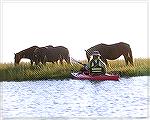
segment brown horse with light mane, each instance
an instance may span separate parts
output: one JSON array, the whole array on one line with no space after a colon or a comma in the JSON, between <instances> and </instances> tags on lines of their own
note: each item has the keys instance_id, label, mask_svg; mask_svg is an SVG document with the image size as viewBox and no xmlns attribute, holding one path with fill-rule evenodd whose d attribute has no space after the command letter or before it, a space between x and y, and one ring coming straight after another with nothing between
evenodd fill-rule
<instances>
[{"instance_id":1,"label":"brown horse with light mane","mask_svg":"<svg viewBox=\"0 0 150 120\"><path fill-rule=\"evenodd\" d=\"M14 57L15 61L14 64L17 65L18 65L20 61L22 58L26 58L31 60L31 64L32 66L34 61L35 63L35 60L33 54L33 53L36 48L38 48L38 46L33 46L29 48L28 48L17 53L15 53L15 59Z\"/></svg>"},{"instance_id":2,"label":"brown horse with light mane","mask_svg":"<svg viewBox=\"0 0 150 120\"><path fill-rule=\"evenodd\" d=\"M106 63L106 65L108 65L107 60L107 59L110 60L114 60L118 58L122 55L124 56L125 62L127 66L129 62L132 66L133 64L133 62L132 51L129 44L122 42L118 42L120 43L117 43L109 45L101 43L101 44L96 45L92 47L87 50L86 49L86 54L88 61L90 60L90 56L92 55L94 51L99 51L99 52L101 56L102 61Z\"/></svg>"}]
</instances>

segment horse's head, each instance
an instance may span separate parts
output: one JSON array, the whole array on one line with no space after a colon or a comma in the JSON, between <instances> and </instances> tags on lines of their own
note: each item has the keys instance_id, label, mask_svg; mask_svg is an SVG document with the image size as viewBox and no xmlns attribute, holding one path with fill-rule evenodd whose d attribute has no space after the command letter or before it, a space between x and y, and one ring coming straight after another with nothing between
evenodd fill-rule
<instances>
[{"instance_id":1,"label":"horse's head","mask_svg":"<svg viewBox=\"0 0 150 120\"><path fill-rule=\"evenodd\" d=\"M18 53L16 53L14 59L15 59L14 64L17 65L18 65L21 59L21 55Z\"/></svg>"},{"instance_id":2,"label":"horse's head","mask_svg":"<svg viewBox=\"0 0 150 120\"><path fill-rule=\"evenodd\" d=\"M88 59L88 63L90 60L90 52L87 50L85 50L87 59Z\"/></svg>"}]
</instances>

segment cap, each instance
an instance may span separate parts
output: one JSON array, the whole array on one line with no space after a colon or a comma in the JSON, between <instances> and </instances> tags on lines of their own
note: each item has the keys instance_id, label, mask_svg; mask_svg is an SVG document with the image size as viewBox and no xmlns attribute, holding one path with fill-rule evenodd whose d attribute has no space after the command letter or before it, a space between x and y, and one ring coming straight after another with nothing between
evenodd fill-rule
<instances>
[{"instance_id":1,"label":"cap","mask_svg":"<svg viewBox=\"0 0 150 120\"><path fill-rule=\"evenodd\" d=\"M94 51L92 55L96 55L101 56L99 52L100 51Z\"/></svg>"}]
</instances>

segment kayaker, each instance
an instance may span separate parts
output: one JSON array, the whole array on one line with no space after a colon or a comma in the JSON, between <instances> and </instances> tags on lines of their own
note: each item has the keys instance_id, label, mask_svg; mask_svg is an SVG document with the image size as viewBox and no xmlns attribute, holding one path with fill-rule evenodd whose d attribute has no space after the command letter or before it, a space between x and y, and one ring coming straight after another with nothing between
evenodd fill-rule
<instances>
[{"instance_id":1,"label":"kayaker","mask_svg":"<svg viewBox=\"0 0 150 120\"><path fill-rule=\"evenodd\" d=\"M102 75L106 74L106 67L105 63L101 60L101 56L99 52L98 51L94 51L93 55L92 53L92 58L89 63L89 70L91 75Z\"/></svg>"},{"instance_id":2,"label":"kayaker","mask_svg":"<svg viewBox=\"0 0 150 120\"><path fill-rule=\"evenodd\" d=\"M94 52L91 57L92 58L89 62L88 64L83 64L83 68L81 68L80 73L88 74L95 75L102 75L106 74L106 67L105 63L101 60L101 56L98 51L94 51Z\"/></svg>"}]
</instances>

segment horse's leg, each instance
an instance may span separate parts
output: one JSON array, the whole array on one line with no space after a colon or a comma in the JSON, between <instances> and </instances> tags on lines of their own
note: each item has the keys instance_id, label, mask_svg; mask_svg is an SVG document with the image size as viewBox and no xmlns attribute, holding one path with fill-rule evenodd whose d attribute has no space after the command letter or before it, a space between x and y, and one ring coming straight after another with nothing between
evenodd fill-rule
<instances>
[{"instance_id":1,"label":"horse's leg","mask_svg":"<svg viewBox=\"0 0 150 120\"><path fill-rule=\"evenodd\" d=\"M128 60L129 62L128 58L129 59L127 54L122 55L124 56L125 62L127 66L128 64Z\"/></svg>"},{"instance_id":2,"label":"horse's leg","mask_svg":"<svg viewBox=\"0 0 150 120\"><path fill-rule=\"evenodd\" d=\"M129 61L132 66L133 64L133 57L132 59L129 55L128 60Z\"/></svg>"},{"instance_id":3,"label":"horse's leg","mask_svg":"<svg viewBox=\"0 0 150 120\"><path fill-rule=\"evenodd\" d=\"M108 67L109 65L106 59L105 58L105 63Z\"/></svg>"},{"instance_id":4,"label":"horse's leg","mask_svg":"<svg viewBox=\"0 0 150 120\"><path fill-rule=\"evenodd\" d=\"M62 66L63 63L63 60L61 58L60 62Z\"/></svg>"},{"instance_id":5,"label":"horse's leg","mask_svg":"<svg viewBox=\"0 0 150 120\"><path fill-rule=\"evenodd\" d=\"M126 64L127 66L129 62L132 66L133 64L133 58L131 57L127 54L124 55L124 56Z\"/></svg>"},{"instance_id":6,"label":"horse's leg","mask_svg":"<svg viewBox=\"0 0 150 120\"><path fill-rule=\"evenodd\" d=\"M59 59L62 66L63 63L63 56L59 55Z\"/></svg>"},{"instance_id":7,"label":"horse's leg","mask_svg":"<svg viewBox=\"0 0 150 120\"><path fill-rule=\"evenodd\" d=\"M44 60L41 61L43 65L46 65L46 61Z\"/></svg>"},{"instance_id":8,"label":"horse's leg","mask_svg":"<svg viewBox=\"0 0 150 120\"><path fill-rule=\"evenodd\" d=\"M70 57L66 57L65 60L69 65L70 63Z\"/></svg>"},{"instance_id":9,"label":"horse's leg","mask_svg":"<svg viewBox=\"0 0 150 120\"><path fill-rule=\"evenodd\" d=\"M40 60L38 59L37 60L36 58L35 63L37 66L40 62Z\"/></svg>"},{"instance_id":10,"label":"horse's leg","mask_svg":"<svg viewBox=\"0 0 150 120\"><path fill-rule=\"evenodd\" d=\"M109 65L106 59L102 58L100 59L107 65L105 66L109 66Z\"/></svg>"},{"instance_id":11,"label":"horse's leg","mask_svg":"<svg viewBox=\"0 0 150 120\"><path fill-rule=\"evenodd\" d=\"M46 65L47 60L47 56L45 55L43 59L43 64Z\"/></svg>"},{"instance_id":12,"label":"horse's leg","mask_svg":"<svg viewBox=\"0 0 150 120\"><path fill-rule=\"evenodd\" d=\"M31 60L31 66L33 66L33 60Z\"/></svg>"},{"instance_id":13,"label":"horse's leg","mask_svg":"<svg viewBox=\"0 0 150 120\"><path fill-rule=\"evenodd\" d=\"M133 65L133 59L132 52L131 48L129 48L128 57L130 58L128 58L131 65Z\"/></svg>"},{"instance_id":14,"label":"horse's leg","mask_svg":"<svg viewBox=\"0 0 150 120\"><path fill-rule=\"evenodd\" d=\"M47 59L46 55L39 58L41 59L38 59L38 63L40 63L40 62L44 65L46 65Z\"/></svg>"},{"instance_id":15,"label":"horse's leg","mask_svg":"<svg viewBox=\"0 0 150 120\"><path fill-rule=\"evenodd\" d=\"M70 57L67 61L68 64L70 64Z\"/></svg>"},{"instance_id":16,"label":"horse's leg","mask_svg":"<svg viewBox=\"0 0 150 120\"><path fill-rule=\"evenodd\" d=\"M128 56L128 61L133 67L133 59L129 57Z\"/></svg>"},{"instance_id":17,"label":"horse's leg","mask_svg":"<svg viewBox=\"0 0 150 120\"><path fill-rule=\"evenodd\" d=\"M42 64L45 65L46 65L46 61L43 61Z\"/></svg>"}]
</instances>

